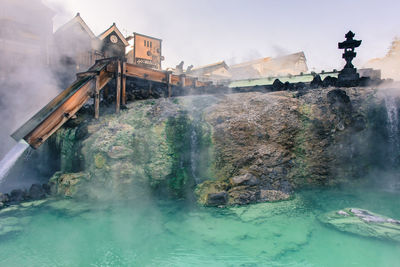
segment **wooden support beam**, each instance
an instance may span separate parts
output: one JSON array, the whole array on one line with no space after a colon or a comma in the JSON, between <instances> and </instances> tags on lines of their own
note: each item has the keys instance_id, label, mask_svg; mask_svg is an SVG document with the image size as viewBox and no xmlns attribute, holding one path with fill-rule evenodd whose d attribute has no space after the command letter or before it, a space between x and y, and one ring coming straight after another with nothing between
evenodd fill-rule
<instances>
[{"instance_id":1,"label":"wooden support beam","mask_svg":"<svg viewBox=\"0 0 400 267\"><path fill-rule=\"evenodd\" d=\"M95 63L99 63L111 61L115 61L119 58L117 57L110 57L108 58L97 59L95 62Z\"/></svg>"},{"instance_id":2,"label":"wooden support beam","mask_svg":"<svg viewBox=\"0 0 400 267\"><path fill-rule=\"evenodd\" d=\"M166 76L167 81L168 93L168 97L171 97L172 95L172 84L171 86L172 78L172 74L169 70L167 73L167 78Z\"/></svg>"},{"instance_id":3,"label":"wooden support beam","mask_svg":"<svg viewBox=\"0 0 400 267\"><path fill-rule=\"evenodd\" d=\"M33 147L38 148L42 144L72 116L90 99L90 95L92 91L93 85L92 81L88 81L77 91L72 95L55 110L38 126L23 139Z\"/></svg>"},{"instance_id":4,"label":"wooden support beam","mask_svg":"<svg viewBox=\"0 0 400 267\"><path fill-rule=\"evenodd\" d=\"M107 84L104 88L103 93L103 98L106 100L108 98L109 94L109 87Z\"/></svg>"},{"instance_id":5,"label":"wooden support beam","mask_svg":"<svg viewBox=\"0 0 400 267\"><path fill-rule=\"evenodd\" d=\"M121 63L118 59L117 64L116 82L116 113L119 113L120 111L121 92Z\"/></svg>"},{"instance_id":6,"label":"wooden support beam","mask_svg":"<svg viewBox=\"0 0 400 267\"><path fill-rule=\"evenodd\" d=\"M100 75L97 75L96 78L95 86L94 91L94 118L97 119L99 118L99 114L100 96Z\"/></svg>"},{"instance_id":7,"label":"wooden support beam","mask_svg":"<svg viewBox=\"0 0 400 267\"><path fill-rule=\"evenodd\" d=\"M97 71L87 71L85 72L81 72L76 74L76 77L79 78L91 76L97 75L100 73Z\"/></svg>"},{"instance_id":8,"label":"wooden support beam","mask_svg":"<svg viewBox=\"0 0 400 267\"><path fill-rule=\"evenodd\" d=\"M122 105L126 105L126 62L123 62L122 65Z\"/></svg>"},{"instance_id":9,"label":"wooden support beam","mask_svg":"<svg viewBox=\"0 0 400 267\"><path fill-rule=\"evenodd\" d=\"M128 63L127 65L126 63L126 75L130 77L142 79L146 79L151 80L155 82L166 83L166 72L162 71L159 71L142 67Z\"/></svg>"}]
</instances>

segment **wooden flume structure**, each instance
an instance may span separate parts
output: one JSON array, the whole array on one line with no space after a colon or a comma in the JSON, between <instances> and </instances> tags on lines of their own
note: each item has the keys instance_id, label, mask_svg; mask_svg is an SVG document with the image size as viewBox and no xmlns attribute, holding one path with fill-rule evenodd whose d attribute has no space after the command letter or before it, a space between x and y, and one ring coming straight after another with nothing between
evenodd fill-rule
<instances>
[{"instance_id":1,"label":"wooden flume structure","mask_svg":"<svg viewBox=\"0 0 400 267\"><path fill-rule=\"evenodd\" d=\"M17 141L24 139L32 148L37 148L42 144L65 123L72 117L92 98L94 99L94 117L99 119L100 109L100 92L113 80L115 80L115 111L119 114L121 105L125 105L127 101L127 78L133 78L147 81L149 85L149 89L151 92L153 82L167 86L168 90L167 98L173 95L173 86L184 87L197 87L212 86L211 84L198 81L196 77L188 77L184 75L175 75L170 72L151 69L124 62L117 58L105 58L97 61L88 71L77 74L76 81L69 86L11 135Z\"/></svg>"}]
</instances>

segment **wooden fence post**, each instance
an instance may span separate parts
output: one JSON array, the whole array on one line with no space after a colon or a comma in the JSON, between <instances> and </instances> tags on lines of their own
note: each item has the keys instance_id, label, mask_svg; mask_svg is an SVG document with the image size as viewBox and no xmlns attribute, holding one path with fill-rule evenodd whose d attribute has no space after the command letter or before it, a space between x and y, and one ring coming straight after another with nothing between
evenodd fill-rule
<instances>
[{"instance_id":1,"label":"wooden fence post","mask_svg":"<svg viewBox=\"0 0 400 267\"><path fill-rule=\"evenodd\" d=\"M182 88L185 87L185 81L186 77L185 79L186 75L184 74L182 74L179 76L180 80L180 85Z\"/></svg>"},{"instance_id":2,"label":"wooden fence post","mask_svg":"<svg viewBox=\"0 0 400 267\"><path fill-rule=\"evenodd\" d=\"M153 81L149 80L149 94L151 97L152 93L152 82Z\"/></svg>"},{"instance_id":3,"label":"wooden fence post","mask_svg":"<svg viewBox=\"0 0 400 267\"><path fill-rule=\"evenodd\" d=\"M122 65L122 105L126 105L126 62L123 62Z\"/></svg>"},{"instance_id":4,"label":"wooden fence post","mask_svg":"<svg viewBox=\"0 0 400 267\"><path fill-rule=\"evenodd\" d=\"M121 62L119 59L117 62L116 85L116 113L119 113L120 111L121 92Z\"/></svg>"},{"instance_id":5,"label":"wooden fence post","mask_svg":"<svg viewBox=\"0 0 400 267\"><path fill-rule=\"evenodd\" d=\"M172 84L171 86L172 80L172 73L173 72L169 71L167 73L167 79L168 93L168 97L171 97L172 95Z\"/></svg>"},{"instance_id":6,"label":"wooden fence post","mask_svg":"<svg viewBox=\"0 0 400 267\"><path fill-rule=\"evenodd\" d=\"M94 115L95 119L98 119L99 117L99 113L100 95L99 89L100 85L100 75L97 75L96 77L94 95Z\"/></svg>"}]
</instances>

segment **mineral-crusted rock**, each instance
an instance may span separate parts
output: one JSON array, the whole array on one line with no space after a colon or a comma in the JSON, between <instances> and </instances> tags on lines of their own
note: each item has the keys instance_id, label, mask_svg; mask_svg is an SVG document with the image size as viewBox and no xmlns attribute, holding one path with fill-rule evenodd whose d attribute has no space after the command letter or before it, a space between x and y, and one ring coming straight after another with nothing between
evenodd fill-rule
<instances>
[{"instance_id":1,"label":"mineral-crusted rock","mask_svg":"<svg viewBox=\"0 0 400 267\"><path fill-rule=\"evenodd\" d=\"M8 194L4 194L0 193L0 202L1 202L5 203L9 201L9 195Z\"/></svg>"},{"instance_id":2,"label":"mineral-crusted rock","mask_svg":"<svg viewBox=\"0 0 400 267\"><path fill-rule=\"evenodd\" d=\"M345 216L349 216L349 214L347 212L340 210L336 213L339 215Z\"/></svg>"},{"instance_id":3,"label":"mineral-crusted rock","mask_svg":"<svg viewBox=\"0 0 400 267\"><path fill-rule=\"evenodd\" d=\"M271 202L283 200L286 200L290 198L290 194L281 191L275 190L260 190L260 197L259 202Z\"/></svg>"},{"instance_id":4,"label":"mineral-crusted rock","mask_svg":"<svg viewBox=\"0 0 400 267\"><path fill-rule=\"evenodd\" d=\"M33 184L30 188L28 194L29 198L35 200L41 199L45 197L45 192L43 188L40 184Z\"/></svg>"},{"instance_id":5,"label":"mineral-crusted rock","mask_svg":"<svg viewBox=\"0 0 400 267\"><path fill-rule=\"evenodd\" d=\"M166 195L177 198L185 198L194 191L199 203L207 205L210 194L226 193L225 203L235 205L288 199L291 193L304 186L326 186L346 181L347 177L361 177L368 168L378 160L384 161L386 153L372 139L385 136L383 124L387 116L381 101L373 88L348 88L342 89L322 88L312 90L304 90L300 92L242 93L214 96L196 96L131 102L119 115L111 114L87 123L85 135L79 141L80 145L70 146L75 151L66 150L73 154L64 157L81 159L78 169L70 172L71 177L66 173L55 175L51 182L53 191L59 194L74 195L75 188L94 188L122 195L132 195L132 189L141 188L143 192L153 191L158 195ZM59 140L66 134L71 138L74 131L59 131Z\"/></svg>"},{"instance_id":6,"label":"mineral-crusted rock","mask_svg":"<svg viewBox=\"0 0 400 267\"><path fill-rule=\"evenodd\" d=\"M123 146L114 146L112 147L111 147L108 153L107 153L110 158L114 159L118 159L125 158L133 154L133 150Z\"/></svg>"},{"instance_id":7,"label":"mineral-crusted rock","mask_svg":"<svg viewBox=\"0 0 400 267\"><path fill-rule=\"evenodd\" d=\"M258 198L259 192L256 187L242 186L238 186L234 187L228 191L229 195L229 199L228 200L230 205L243 205L252 203L256 203Z\"/></svg>"},{"instance_id":8,"label":"mineral-crusted rock","mask_svg":"<svg viewBox=\"0 0 400 267\"><path fill-rule=\"evenodd\" d=\"M220 192L218 193L212 193L207 195L207 199L206 204L208 206L216 206L225 205L227 202L227 193L225 192Z\"/></svg>"},{"instance_id":9,"label":"mineral-crusted rock","mask_svg":"<svg viewBox=\"0 0 400 267\"><path fill-rule=\"evenodd\" d=\"M78 196L79 194L83 194L90 189L90 184L86 183L89 179L88 174L82 172L78 173L69 173L65 174L60 172L58 172L50 179L49 184L51 189L50 190L52 194L56 195L69 196L67 197Z\"/></svg>"},{"instance_id":10,"label":"mineral-crusted rock","mask_svg":"<svg viewBox=\"0 0 400 267\"><path fill-rule=\"evenodd\" d=\"M321 75L316 75L311 82L310 85L311 88L317 88L322 86L323 84L322 80L320 76Z\"/></svg>"},{"instance_id":11,"label":"mineral-crusted rock","mask_svg":"<svg viewBox=\"0 0 400 267\"><path fill-rule=\"evenodd\" d=\"M26 192L20 189L15 189L11 191L10 196L10 202L19 202L23 201L26 197Z\"/></svg>"},{"instance_id":12,"label":"mineral-crusted rock","mask_svg":"<svg viewBox=\"0 0 400 267\"><path fill-rule=\"evenodd\" d=\"M339 231L346 232L362 236L393 241L400 242L400 221L362 209L354 208L348 208L341 210L327 213L320 217L321 222L333 227Z\"/></svg>"},{"instance_id":13,"label":"mineral-crusted rock","mask_svg":"<svg viewBox=\"0 0 400 267\"><path fill-rule=\"evenodd\" d=\"M248 174L232 177L230 180L231 187L232 186L246 185L253 186L259 184L259 182L257 178L253 175L249 173L246 173Z\"/></svg>"}]
</instances>

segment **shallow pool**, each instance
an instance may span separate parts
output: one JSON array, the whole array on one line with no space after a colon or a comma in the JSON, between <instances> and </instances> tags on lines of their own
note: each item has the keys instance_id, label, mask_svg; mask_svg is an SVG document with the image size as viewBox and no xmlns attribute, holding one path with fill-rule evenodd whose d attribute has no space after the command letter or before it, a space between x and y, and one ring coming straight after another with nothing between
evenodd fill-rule
<instances>
[{"instance_id":1,"label":"shallow pool","mask_svg":"<svg viewBox=\"0 0 400 267\"><path fill-rule=\"evenodd\" d=\"M48 200L37 202L25 203L17 207L10 207L0 211L0 266L400 266L400 244L387 241L361 237L338 231L321 223L317 218L323 213L347 207L355 207L362 208L400 220L400 194L392 192L376 192L369 190L350 190L330 189L328 190L307 190L299 193L290 201L221 209L215 208L203 208L175 201L135 200L125 202L107 203L94 202L85 203L68 200Z\"/></svg>"}]
</instances>

